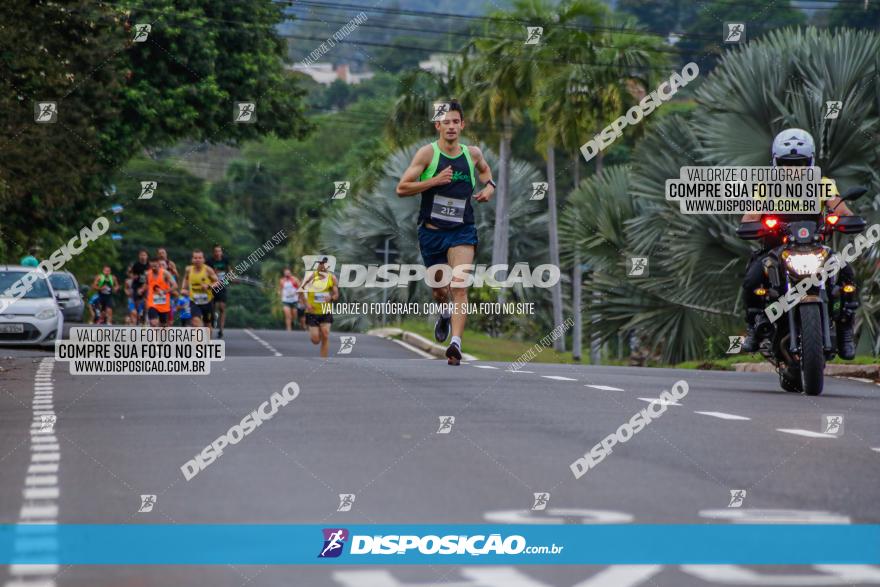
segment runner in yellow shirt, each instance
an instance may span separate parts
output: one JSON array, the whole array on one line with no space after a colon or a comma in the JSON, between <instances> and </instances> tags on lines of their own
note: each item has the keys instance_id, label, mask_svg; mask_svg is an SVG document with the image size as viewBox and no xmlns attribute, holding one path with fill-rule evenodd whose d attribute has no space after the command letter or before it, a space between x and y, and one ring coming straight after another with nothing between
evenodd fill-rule
<instances>
[{"instance_id":1,"label":"runner in yellow shirt","mask_svg":"<svg viewBox=\"0 0 880 587\"><path fill-rule=\"evenodd\" d=\"M213 319L213 294L212 287L219 287L219 281L213 269L205 264L204 252L200 250L194 250L192 254L192 265L186 267L181 289L189 291L191 300L192 327L208 326L210 335Z\"/></svg>"},{"instance_id":2,"label":"runner in yellow shirt","mask_svg":"<svg viewBox=\"0 0 880 587\"><path fill-rule=\"evenodd\" d=\"M332 320L331 303L339 298L338 283L336 277L326 269L327 258L325 257L318 262L316 270L306 276L299 291L300 298L304 303L306 310L305 316L308 327L311 342L316 345L320 343L320 356L327 358L329 351L329 339Z\"/></svg>"}]
</instances>

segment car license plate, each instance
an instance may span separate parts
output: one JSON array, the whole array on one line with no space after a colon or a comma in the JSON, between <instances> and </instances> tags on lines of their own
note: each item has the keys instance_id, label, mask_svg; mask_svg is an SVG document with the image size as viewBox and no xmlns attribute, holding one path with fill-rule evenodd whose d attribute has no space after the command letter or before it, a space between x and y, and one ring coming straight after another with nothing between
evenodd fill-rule
<instances>
[{"instance_id":1,"label":"car license plate","mask_svg":"<svg viewBox=\"0 0 880 587\"><path fill-rule=\"evenodd\" d=\"M24 324L0 324L0 333L24 333Z\"/></svg>"}]
</instances>

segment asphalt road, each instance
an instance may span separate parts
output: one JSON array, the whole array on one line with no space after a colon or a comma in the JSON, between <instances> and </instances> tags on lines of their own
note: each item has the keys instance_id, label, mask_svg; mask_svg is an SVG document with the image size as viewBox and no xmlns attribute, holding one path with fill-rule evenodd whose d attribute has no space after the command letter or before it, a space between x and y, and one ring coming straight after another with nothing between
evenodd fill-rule
<instances>
[{"instance_id":1,"label":"asphalt road","mask_svg":"<svg viewBox=\"0 0 880 587\"><path fill-rule=\"evenodd\" d=\"M722 523L782 521L813 523L880 523L880 386L843 379L828 379L824 395L814 398L778 392L775 376L765 374L532 364L513 374L505 364L477 362L455 368L420 356L393 342L358 334L350 354L339 354L341 336L333 334L330 360L322 360L303 332L227 330L227 359L206 376L70 376L65 362L46 363L46 351L0 350L0 524L42 519L66 523L295 523L339 525L362 523ZM602 567L308 567L62 567L55 569L0 569L0 586L72 586L351 587L596 587L723 585L880 585L880 567L691 567L646 565ZM180 466L292 380L301 387L299 397L191 480L184 480ZM575 479L569 465L642 408L681 378L688 382L689 394L582 477ZM34 414L48 406L57 417L50 449L30 432ZM842 435L819 434L824 415L843 415ZM551 493L546 511L530 511L537 491ZM340 493L356 495L352 510L338 513ZM139 512L142 493L158 496L152 512ZM741 508L729 508L731 490L747 491ZM52 487L35 485L34 472L57 477ZM456 417L449 434L437 434L442 417Z\"/></svg>"}]
</instances>

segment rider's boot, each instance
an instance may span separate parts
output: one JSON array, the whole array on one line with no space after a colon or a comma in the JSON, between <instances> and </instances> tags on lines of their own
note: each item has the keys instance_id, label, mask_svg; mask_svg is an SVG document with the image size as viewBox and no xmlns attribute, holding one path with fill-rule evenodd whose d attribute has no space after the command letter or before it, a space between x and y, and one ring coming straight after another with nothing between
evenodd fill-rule
<instances>
[{"instance_id":1,"label":"rider's boot","mask_svg":"<svg viewBox=\"0 0 880 587\"><path fill-rule=\"evenodd\" d=\"M854 339L854 308L850 306L857 305L852 302L845 302L838 321L837 328L838 353L841 358L845 360L852 360L856 353Z\"/></svg>"},{"instance_id":2,"label":"rider's boot","mask_svg":"<svg viewBox=\"0 0 880 587\"><path fill-rule=\"evenodd\" d=\"M758 350L760 342L760 337L758 331L759 324L758 323L760 317L763 311L759 309L747 309L747 332L742 344L742 352L752 353Z\"/></svg>"}]
</instances>

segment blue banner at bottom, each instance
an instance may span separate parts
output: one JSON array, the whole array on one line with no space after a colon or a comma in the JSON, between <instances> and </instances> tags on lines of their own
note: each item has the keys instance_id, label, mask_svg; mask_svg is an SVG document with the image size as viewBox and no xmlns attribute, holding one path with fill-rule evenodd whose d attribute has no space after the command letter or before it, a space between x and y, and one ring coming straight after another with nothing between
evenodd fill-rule
<instances>
[{"instance_id":1,"label":"blue banner at bottom","mask_svg":"<svg viewBox=\"0 0 880 587\"><path fill-rule=\"evenodd\" d=\"M19 525L0 525L0 564L143 565L376 565L501 564L530 565L689 564L797 565L828 564L880 564L880 525L386 525L350 525L346 526L298 525Z\"/></svg>"}]
</instances>

